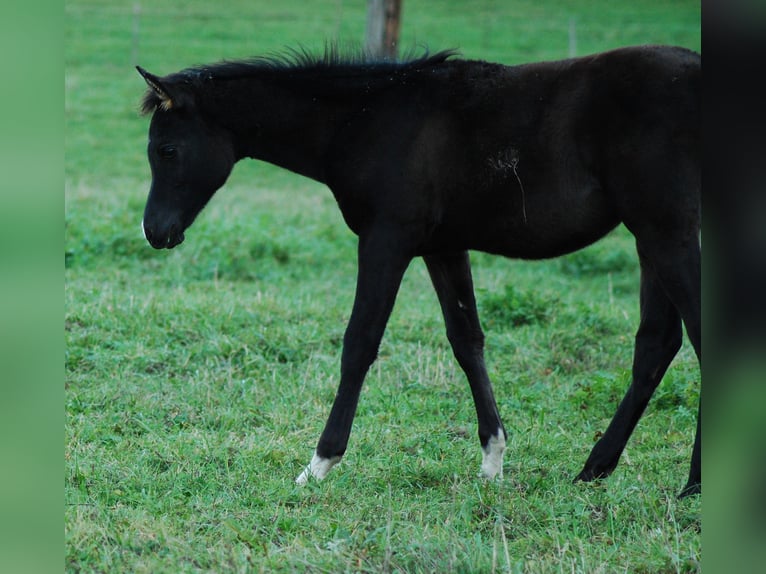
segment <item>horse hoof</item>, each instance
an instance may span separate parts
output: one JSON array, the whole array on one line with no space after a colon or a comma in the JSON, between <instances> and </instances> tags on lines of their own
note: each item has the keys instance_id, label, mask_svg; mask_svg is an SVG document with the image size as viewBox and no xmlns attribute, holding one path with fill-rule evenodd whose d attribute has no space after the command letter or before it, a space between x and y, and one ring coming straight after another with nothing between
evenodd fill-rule
<instances>
[{"instance_id":1,"label":"horse hoof","mask_svg":"<svg viewBox=\"0 0 766 574\"><path fill-rule=\"evenodd\" d=\"M503 470L503 455L506 448L506 443L505 434L502 428L498 428L497 435L490 437L486 445L482 449L482 461L480 477L488 479L498 478L502 480Z\"/></svg>"},{"instance_id":2,"label":"horse hoof","mask_svg":"<svg viewBox=\"0 0 766 574\"><path fill-rule=\"evenodd\" d=\"M592 482L598 478L594 472L584 469L573 479L572 483L583 482Z\"/></svg>"},{"instance_id":3,"label":"horse hoof","mask_svg":"<svg viewBox=\"0 0 766 574\"><path fill-rule=\"evenodd\" d=\"M324 458L320 456L315 452L310 463L305 468L301 474L297 477L295 481L297 484L302 486L306 484L309 480L312 477L319 481L323 480L332 467L340 461L341 457Z\"/></svg>"},{"instance_id":4,"label":"horse hoof","mask_svg":"<svg viewBox=\"0 0 766 574\"><path fill-rule=\"evenodd\" d=\"M687 484L679 494L678 499L686 498L690 496L701 495L701 483L697 482L698 483L691 483Z\"/></svg>"},{"instance_id":5,"label":"horse hoof","mask_svg":"<svg viewBox=\"0 0 766 574\"><path fill-rule=\"evenodd\" d=\"M597 456L592 453L589 457L580 473L575 478L572 482L591 482L597 480L604 479L610 476L616 467L619 458L615 459L614 457L607 458L602 456Z\"/></svg>"}]
</instances>

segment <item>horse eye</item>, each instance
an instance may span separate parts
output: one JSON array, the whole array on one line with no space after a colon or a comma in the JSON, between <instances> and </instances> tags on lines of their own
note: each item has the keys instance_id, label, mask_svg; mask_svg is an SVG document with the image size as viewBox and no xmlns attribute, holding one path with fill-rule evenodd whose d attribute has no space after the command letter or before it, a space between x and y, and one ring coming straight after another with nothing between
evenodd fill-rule
<instances>
[{"instance_id":1,"label":"horse eye","mask_svg":"<svg viewBox=\"0 0 766 574\"><path fill-rule=\"evenodd\" d=\"M159 147L158 152L159 157L163 159L171 159L175 157L177 151L175 146L171 145L164 145Z\"/></svg>"}]
</instances>

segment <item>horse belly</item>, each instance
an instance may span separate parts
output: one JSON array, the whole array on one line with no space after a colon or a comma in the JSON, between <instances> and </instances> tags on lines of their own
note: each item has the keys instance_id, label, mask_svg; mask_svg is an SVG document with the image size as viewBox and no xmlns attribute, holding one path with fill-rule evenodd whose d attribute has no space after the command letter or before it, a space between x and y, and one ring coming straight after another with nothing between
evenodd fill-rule
<instances>
[{"instance_id":1,"label":"horse belly","mask_svg":"<svg viewBox=\"0 0 766 574\"><path fill-rule=\"evenodd\" d=\"M549 187L541 187L530 184L528 189L517 181L515 185L508 185L494 193L499 196L516 194L515 199L494 204L493 208L485 210L481 221L474 223L472 227L477 231L475 249L514 258L537 259L556 257L578 250L598 240L619 224L619 218L606 196L595 181L581 181L563 186L549 182Z\"/></svg>"}]
</instances>

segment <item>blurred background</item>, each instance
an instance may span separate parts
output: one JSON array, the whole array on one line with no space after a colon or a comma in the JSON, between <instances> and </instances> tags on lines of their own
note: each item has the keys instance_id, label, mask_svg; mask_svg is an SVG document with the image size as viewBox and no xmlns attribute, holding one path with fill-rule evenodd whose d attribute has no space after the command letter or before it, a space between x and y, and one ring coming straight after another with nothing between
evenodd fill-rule
<instances>
[{"instance_id":1,"label":"blurred background","mask_svg":"<svg viewBox=\"0 0 766 574\"><path fill-rule=\"evenodd\" d=\"M126 572L156 554L157 520L174 520L165 535L182 559L192 551L209 558L208 546L243 546L223 521L237 515L247 527L273 511L250 506L265 491L275 500L290 498L289 469L303 465L335 389L343 328L353 297L355 238L345 226L330 193L320 185L261 162L242 161L176 250L159 252L148 247L139 227L150 181L146 151L148 120L137 111L146 86L134 66L162 76L193 65L272 54L299 47L320 55L329 42L353 51L367 44L369 3L364 0L188 0L68 0L64 7L64 98L66 503L67 567L73 571L103 568L126 556ZM564 564L587 571L692 571L699 566L699 515L694 506L674 506L677 516L663 506L680 488L688 466L700 378L696 360L687 344L657 396L657 416L642 421L640 439L651 467L642 479L629 470L613 478L610 491L624 497L584 526L577 507L562 527L554 510L578 504L568 477L602 419L608 420L629 376L631 338L638 322L638 274L632 236L620 227L604 241L561 260L531 264L472 254L479 304L484 311L496 393L515 439L544 468L539 505L552 520L540 522L533 504L527 523L517 506L507 506L521 545L525 537L542 540L528 551L528 572ZM398 53L459 49L461 57L513 64L578 56L635 44L669 44L701 49L700 4L691 0L600 1L596 0L401 0ZM427 491L441 502L469 503L478 495L468 464L452 492L448 456L462 464L477 451L472 441L475 413L444 337L438 305L423 265L413 265L407 274L368 395L355 424L372 429L349 460L382 441L391 441L378 465L366 463L373 488L389 481L392 457L433 461ZM225 454L228 468L231 437L250 436L231 447L232 472L222 479L206 466L197 478L156 469L158 452L181 468L193 458L196 432ZM304 541L307 556L331 537L325 515L314 521L315 504L299 499L292 526L279 525ZM476 524L493 534L494 518L480 518L434 544L433 557L461 543L486 567L494 547L472 543ZM348 510L355 521L365 524L384 511L366 512L364 505L331 504L347 487L328 490L322 513ZM604 519L629 533L606 545L592 537L602 525ZM458 512L451 507L432 513L414 508L432 524L448 524ZM185 496L208 492L216 502L187 508ZM511 303L527 311L521 320L501 314ZM417 521L401 531L403 549L409 532L424 530ZM429 435L426 455L407 453ZM419 502L403 487L400 503L405 507ZM430 554L413 545L413 561ZM641 505L628 501L641 488ZM439 413L428 418L435 396ZM204 520L196 532L188 526Z\"/></svg>"}]
</instances>

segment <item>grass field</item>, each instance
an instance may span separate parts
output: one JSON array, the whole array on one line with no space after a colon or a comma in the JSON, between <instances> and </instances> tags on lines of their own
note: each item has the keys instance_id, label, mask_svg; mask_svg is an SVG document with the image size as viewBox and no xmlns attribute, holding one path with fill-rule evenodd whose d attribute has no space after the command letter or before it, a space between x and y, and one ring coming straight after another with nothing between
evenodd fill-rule
<instances>
[{"instance_id":1,"label":"grass field","mask_svg":"<svg viewBox=\"0 0 766 574\"><path fill-rule=\"evenodd\" d=\"M591 248L558 260L529 263L473 254L477 295L487 338L487 362L509 438L503 482L486 483L476 479L480 457L470 390L448 347L437 302L421 260L409 268L377 360L367 378L347 455L324 482L299 488L292 481L310 458L334 396L339 370L340 344L355 288L355 237L345 226L330 193L320 185L258 162L243 162L187 234L187 242L171 252L151 250L141 235L140 222L149 181L145 151L148 120L136 112L144 86L133 64L160 74L201 62L267 53L298 44L320 51L326 39L352 44L362 42L366 2L238 1L223 4L199 1L151 3L71 0L66 3L66 289L65 570L73 572L692 572L700 570L700 499L675 500L688 472L700 377L691 346L686 343L640 423L614 476L600 484L572 484L599 431L603 431L628 383L633 334L638 324L638 269L631 237L622 227ZM570 23L574 23L578 54L638 43L670 43L700 49L699 3L656 0L641 2L551 1L415 2L404 2L402 44L460 48L464 56L512 63L568 56Z\"/></svg>"}]
</instances>

